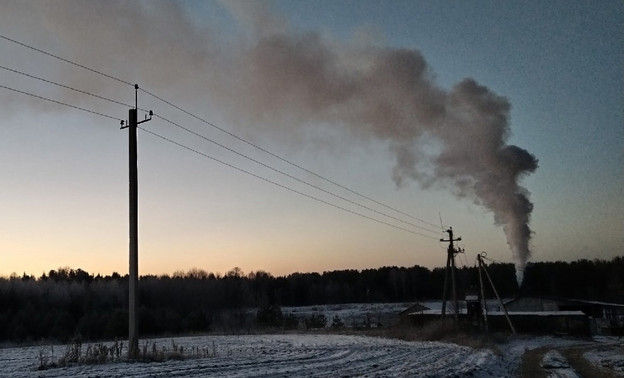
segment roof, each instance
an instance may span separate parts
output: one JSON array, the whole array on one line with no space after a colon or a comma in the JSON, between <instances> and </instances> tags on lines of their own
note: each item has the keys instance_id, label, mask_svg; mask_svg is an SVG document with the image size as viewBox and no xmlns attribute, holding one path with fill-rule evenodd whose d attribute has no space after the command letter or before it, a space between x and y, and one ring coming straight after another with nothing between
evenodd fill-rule
<instances>
[{"instance_id":1,"label":"roof","mask_svg":"<svg viewBox=\"0 0 624 378\"><path fill-rule=\"evenodd\" d=\"M506 306L508 304L524 298L536 298L544 300L548 300L568 302L573 302L583 304L594 305L608 307L613 307L624 308L624 304L613 303L598 301L580 299L564 298L560 297L538 296L520 296L504 302Z\"/></svg>"},{"instance_id":2,"label":"roof","mask_svg":"<svg viewBox=\"0 0 624 378\"><path fill-rule=\"evenodd\" d=\"M588 316L584 312L580 311L508 311L508 316ZM487 316L502 316L506 314L502 311L488 311Z\"/></svg>"},{"instance_id":3,"label":"roof","mask_svg":"<svg viewBox=\"0 0 624 378\"><path fill-rule=\"evenodd\" d=\"M428 310L430 310L430 308L420 303L416 303L401 312L400 311L399 315L402 315L414 313L419 313Z\"/></svg>"},{"instance_id":4,"label":"roof","mask_svg":"<svg viewBox=\"0 0 624 378\"><path fill-rule=\"evenodd\" d=\"M512 317L515 316L588 316L581 311L508 311L507 314ZM441 309L436 309L432 310L417 311L408 313L408 315L441 315ZM488 311L487 314L489 316L504 316L506 312L500 311ZM466 309L460 309L459 314L466 314ZM447 311L446 314L450 316L454 314L454 311Z\"/></svg>"}]
</instances>

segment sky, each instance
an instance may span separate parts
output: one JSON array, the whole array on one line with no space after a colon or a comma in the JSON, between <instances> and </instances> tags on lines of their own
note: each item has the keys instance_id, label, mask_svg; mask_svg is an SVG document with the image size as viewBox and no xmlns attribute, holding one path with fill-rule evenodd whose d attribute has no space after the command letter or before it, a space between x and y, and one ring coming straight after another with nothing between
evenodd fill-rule
<instances>
[{"instance_id":1,"label":"sky","mask_svg":"<svg viewBox=\"0 0 624 378\"><path fill-rule=\"evenodd\" d=\"M128 133L118 127L136 98L132 84L138 84L139 118L150 108L157 115L139 130L139 274L160 274L195 268L222 274L237 266L245 272L262 270L278 275L302 272L419 265L431 268L444 266L448 226L461 238L458 265L472 266L482 250L494 261L511 262L523 269L532 261L607 259L624 255L624 73L624 5L619 1L592 2L580 1L519 2L505 1L220 1L112 1L0 2L0 177L0 275L42 273L65 266L102 274L128 271ZM17 90L74 106L70 107L24 94Z\"/></svg>"}]
</instances>

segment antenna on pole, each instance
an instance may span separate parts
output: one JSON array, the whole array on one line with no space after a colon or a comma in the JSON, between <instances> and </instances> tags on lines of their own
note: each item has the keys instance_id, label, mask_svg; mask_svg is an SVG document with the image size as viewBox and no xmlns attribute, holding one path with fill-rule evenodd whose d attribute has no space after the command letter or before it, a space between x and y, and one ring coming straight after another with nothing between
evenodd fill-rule
<instances>
[{"instance_id":1,"label":"antenna on pole","mask_svg":"<svg viewBox=\"0 0 624 378\"><path fill-rule=\"evenodd\" d=\"M446 314L446 308L447 296L448 280L449 272L451 276L452 290L453 302L455 309L454 319L457 323L459 316L459 310L456 287L455 272L455 255L463 251L455 248L453 243L456 241L461 241L461 237L454 239L452 227L449 227L449 229L445 231L449 236L449 240L440 239L440 242L450 242L447 251L447 259L445 271L445 275L443 292L442 313L443 318Z\"/></svg>"},{"instance_id":2,"label":"antenna on pole","mask_svg":"<svg viewBox=\"0 0 624 378\"><path fill-rule=\"evenodd\" d=\"M137 359L139 350L138 347L138 180L137 147L137 126L152 119L153 112L149 111L149 117L139 122L137 121L138 101L138 91L139 87L135 83L135 109L129 109L129 118L126 126L121 120L121 129L128 128L129 132L129 329L129 336L128 355L129 359Z\"/></svg>"}]
</instances>

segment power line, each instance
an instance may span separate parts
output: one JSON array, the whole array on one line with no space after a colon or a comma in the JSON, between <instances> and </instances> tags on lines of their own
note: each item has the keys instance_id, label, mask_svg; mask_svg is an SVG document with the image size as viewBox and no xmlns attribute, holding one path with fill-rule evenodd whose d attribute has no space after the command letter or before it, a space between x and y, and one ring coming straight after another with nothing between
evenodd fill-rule
<instances>
[{"instance_id":1,"label":"power line","mask_svg":"<svg viewBox=\"0 0 624 378\"><path fill-rule=\"evenodd\" d=\"M46 101L61 105L75 109L85 112L97 115L111 119L120 121L122 119L108 115L84 108L59 101L42 96L31 93L0 85L0 87L14 92L26 95Z\"/></svg>"},{"instance_id":2,"label":"power line","mask_svg":"<svg viewBox=\"0 0 624 378\"><path fill-rule=\"evenodd\" d=\"M149 95L192 117L230 136L255 148L273 157L299 169L349 192L400 214L421 222L433 227L438 227L437 225L399 210L349 188L293 162L274 153L223 128L198 116L151 92L141 88L138 90L140 90Z\"/></svg>"},{"instance_id":3,"label":"power line","mask_svg":"<svg viewBox=\"0 0 624 378\"><path fill-rule=\"evenodd\" d=\"M487 256L487 252L485 255L481 255L483 260L484 259L487 260L493 263L502 264L512 264L509 262L505 262L488 257Z\"/></svg>"},{"instance_id":4,"label":"power line","mask_svg":"<svg viewBox=\"0 0 624 378\"><path fill-rule=\"evenodd\" d=\"M292 192L335 208L357 216L400 230L427 238L437 240L437 238L398 226L358 212L346 208L332 203L289 187L246 170L216 158L184 145L171 139L151 131L143 128L139 128L141 131L146 132L161 139L204 157L212 160L233 169ZM19 90L2 85L0 85L1 88L18 93L78 110L118 121L122 119L101 113L74 105L52 99L24 91Z\"/></svg>"},{"instance_id":5,"label":"power line","mask_svg":"<svg viewBox=\"0 0 624 378\"><path fill-rule=\"evenodd\" d=\"M356 202L313 184L309 183L290 174L264 163L213 140L201 134L195 132L177 123L155 114L154 116L163 120L191 134L229 151L244 158L271 170L303 184L352 204L372 212L425 231L431 232L437 234L440 232L434 231L407 221L401 219L374 209L360 203Z\"/></svg>"},{"instance_id":6,"label":"power line","mask_svg":"<svg viewBox=\"0 0 624 378\"><path fill-rule=\"evenodd\" d=\"M130 83L126 81L113 76L83 65L61 57L40 49L34 47L27 44L8 37L0 34L0 38L22 46L54 58L81 68L119 82L125 84L133 86L134 84Z\"/></svg>"},{"instance_id":7,"label":"power line","mask_svg":"<svg viewBox=\"0 0 624 378\"><path fill-rule=\"evenodd\" d=\"M90 96L107 101L113 103L127 107L131 108L134 106L123 103L119 101L88 92L72 87L65 85L49 80L20 71L7 67L0 65L0 69L3 69L14 73L45 82L51 84L83 94Z\"/></svg>"},{"instance_id":8,"label":"power line","mask_svg":"<svg viewBox=\"0 0 624 378\"><path fill-rule=\"evenodd\" d=\"M182 148L228 167L284 189L324 204L346 212L393 228L424 237L435 240L437 240L437 238L398 226L358 212L349 209L332 203L311 195L305 193L292 188L261 176L254 173L221 160L180 143L147 129L139 127L140 130Z\"/></svg>"},{"instance_id":9,"label":"power line","mask_svg":"<svg viewBox=\"0 0 624 378\"><path fill-rule=\"evenodd\" d=\"M276 154L214 124L178 106L151 92L141 88L140 90L149 95L202 122L228 135L253 147L271 156L329 183L367 200L377 204L395 212L433 227L437 228L437 225L399 210L349 188L293 162ZM124 84L134 86L132 83L70 60L8 37L4 35L0 34L0 38L46 55L89 71ZM432 231L422 227L418 228L432 232ZM121 105L127 106L125 103ZM56 85L57 83L50 82ZM85 110L80 108L76 109Z\"/></svg>"}]
</instances>

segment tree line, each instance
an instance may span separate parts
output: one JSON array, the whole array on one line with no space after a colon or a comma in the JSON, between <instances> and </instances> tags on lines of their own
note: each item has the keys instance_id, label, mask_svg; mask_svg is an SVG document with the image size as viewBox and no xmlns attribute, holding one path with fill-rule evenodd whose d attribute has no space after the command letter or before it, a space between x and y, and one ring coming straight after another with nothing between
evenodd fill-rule
<instances>
[{"instance_id":1,"label":"tree line","mask_svg":"<svg viewBox=\"0 0 624 378\"><path fill-rule=\"evenodd\" d=\"M443 268L430 269L418 266L394 267L359 270L339 270L320 273L297 273L276 277L264 271L245 273L237 267L222 275L195 269L170 275L148 275L140 277L139 290L139 322L142 335L148 336L200 333L215 331L234 332L258 327L267 322L280 307L348 303L383 302L408 302L440 299L446 274ZM105 276L91 274L81 269L59 268L37 277L26 275L0 278L0 341L34 342L43 339L65 341L78 335L83 339L92 340L123 338L127 335L128 303L128 276L115 273ZM533 263L527 268L523 285L519 288L515 278L515 270L512 264L494 263L488 266L488 271L500 295L509 298L519 294L564 297L624 303L624 258L617 257L610 261L594 260L581 260L573 262L547 262ZM467 289L478 287L478 271L475 266L458 268L456 279L460 299ZM290 326L297 328L297 319L289 319Z\"/></svg>"}]
</instances>

